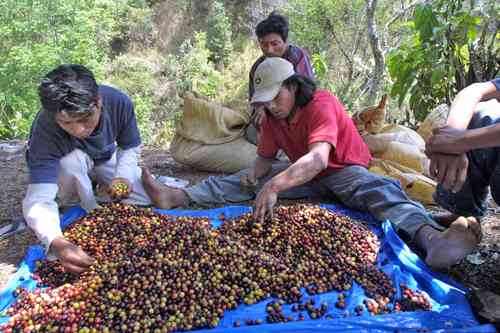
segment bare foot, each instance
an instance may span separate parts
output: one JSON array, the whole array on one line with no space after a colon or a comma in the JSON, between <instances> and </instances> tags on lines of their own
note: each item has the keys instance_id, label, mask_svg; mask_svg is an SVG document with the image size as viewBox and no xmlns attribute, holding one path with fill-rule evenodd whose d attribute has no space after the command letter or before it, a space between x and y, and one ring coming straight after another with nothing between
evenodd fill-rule
<instances>
[{"instance_id":1,"label":"bare foot","mask_svg":"<svg viewBox=\"0 0 500 333\"><path fill-rule=\"evenodd\" d=\"M474 217L464 218L466 217L460 217L451 223L448 229L442 232L427 226L422 228L417 235L417 242L427 253L425 261L430 266L435 269L442 269L447 268L457 263L467 255L472 252L481 239L481 232L480 225Z\"/></svg>"},{"instance_id":2,"label":"bare foot","mask_svg":"<svg viewBox=\"0 0 500 333\"><path fill-rule=\"evenodd\" d=\"M184 206L189 204L189 198L185 192L181 189L169 187L156 181L147 168L142 168L142 180L145 191L146 191L155 207L162 209L171 209L180 206Z\"/></svg>"},{"instance_id":3,"label":"bare foot","mask_svg":"<svg viewBox=\"0 0 500 333\"><path fill-rule=\"evenodd\" d=\"M442 226L449 228L450 226L459 216L454 214L450 212L443 212L439 213L433 213L432 216L433 220Z\"/></svg>"}]
</instances>

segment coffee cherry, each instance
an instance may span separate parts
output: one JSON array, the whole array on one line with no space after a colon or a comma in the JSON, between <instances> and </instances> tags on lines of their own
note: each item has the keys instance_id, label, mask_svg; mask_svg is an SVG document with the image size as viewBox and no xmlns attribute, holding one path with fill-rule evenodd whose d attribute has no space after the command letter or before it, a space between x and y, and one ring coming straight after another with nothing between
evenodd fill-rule
<instances>
[{"instance_id":1,"label":"coffee cherry","mask_svg":"<svg viewBox=\"0 0 500 333\"><path fill-rule=\"evenodd\" d=\"M110 189L111 193L111 195L113 198L118 200L127 197L129 193L129 188L127 184L125 183L116 183L112 185L111 185Z\"/></svg>"}]
</instances>

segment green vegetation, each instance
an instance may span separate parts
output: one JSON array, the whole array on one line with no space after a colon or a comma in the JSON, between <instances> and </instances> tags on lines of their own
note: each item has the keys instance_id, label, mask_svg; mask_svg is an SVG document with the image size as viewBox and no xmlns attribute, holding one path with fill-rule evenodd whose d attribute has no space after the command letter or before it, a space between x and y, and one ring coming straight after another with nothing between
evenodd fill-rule
<instances>
[{"instance_id":1,"label":"green vegetation","mask_svg":"<svg viewBox=\"0 0 500 333\"><path fill-rule=\"evenodd\" d=\"M195 33L194 42L187 40L181 45L179 58L177 57L178 66L180 67L178 84L179 92L183 92L191 90L198 92L207 97L214 99L216 98L223 86L222 74L216 70L213 62L209 60L211 56L211 52L207 47L206 33L202 32Z\"/></svg>"},{"instance_id":2,"label":"green vegetation","mask_svg":"<svg viewBox=\"0 0 500 333\"><path fill-rule=\"evenodd\" d=\"M27 138L32 120L40 107L36 90L40 77L61 63L81 63L93 70L100 82L115 86L127 93L133 100L144 142L151 144L164 144L170 140L174 132L174 125L181 112L182 94L191 90L244 112L247 106L248 70L261 53L251 35L256 23L276 8L263 7L263 1L195 0L48 0L39 1L5 0L0 3L0 138ZM390 91L396 99L389 104L391 121L413 123L422 119L437 104L450 102L458 90L475 81L484 81L499 75L499 5L493 0L482 1L440 0L425 2L379 0L374 16L386 67L381 75L383 84L376 92L378 96ZM320 86L331 90L343 101L349 111L353 111L366 105L366 99L374 74L374 57L370 48L370 37L367 33L366 0L290 0L277 10L289 17L291 42L308 50Z\"/></svg>"},{"instance_id":3,"label":"green vegetation","mask_svg":"<svg viewBox=\"0 0 500 333\"><path fill-rule=\"evenodd\" d=\"M39 107L36 88L41 76L60 63L82 63L92 69L98 77L102 77L104 65L109 61L107 52L111 40L117 32L114 16L124 9L111 0L91 0L87 1L69 0L57 0L37 2L25 0L5 0L0 3L0 137L9 138L13 137L20 138L28 136L31 122Z\"/></svg>"},{"instance_id":4,"label":"green vegetation","mask_svg":"<svg viewBox=\"0 0 500 333\"><path fill-rule=\"evenodd\" d=\"M289 17L291 28L291 40L297 44L307 49L311 54L314 69L321 86L333 92L343 101L347 108L351 110L356 109L363 103L362 96L368 80L368 72L373 62L369 50L366 29L365 0L291 0L284 9L284 13ZM383 11L379 12L384 15Z\"/></svg>"},{"instance_id":5,"label":"green vegetation","mask_svg":"<svg viewBox=\"0 0 500 333\"><path fill-rule=\"evenodd\" d=\"M155 82L155 74L153 71L153 67L144 57L124 56L126 55L115 58L107 72L107 77L111 84L126 92L133 101L140 131L143 138L149 138L153 135L152 118L152 113L156 106L154 94Z\"/></svg>"},{"instance_id":6,"label":"green vegetation","mask_svg":"<svg viewBox=\"0 0 500 333\"><path fill-rule=\"evenodd\" d=\"M227 17L223 3L217 1L213 2L208 22L207 33L207 48L211 51L210 60L217 64L222 64L228 66L232 49L232 41L231 43L232 33L229 18Z\"/></svg>"},{"instance_id":7,"label":"green vegetation","mask_svg":"<svg viewBox=\"0 0 500 333\"><path fill-rule=\"evenodd\" d=\"M444 102L449 104L457 92L474 82L490 80L498 76L500 47L498 32L498 17L488 15L492 13L499 13L500 7L499 3L493 4L470 2L473 7L467 7L464 2L456 0L441 0L436 2L417 5L413 19L409 20L407 24L410 30L408 38L399 48L392 51L388 59L389 71L395 83L392 87L392 95L398 97L400 106L408 99L410 107L418 120L423 120L429 111L437 105Z\"/></svg>"}]
</instances>

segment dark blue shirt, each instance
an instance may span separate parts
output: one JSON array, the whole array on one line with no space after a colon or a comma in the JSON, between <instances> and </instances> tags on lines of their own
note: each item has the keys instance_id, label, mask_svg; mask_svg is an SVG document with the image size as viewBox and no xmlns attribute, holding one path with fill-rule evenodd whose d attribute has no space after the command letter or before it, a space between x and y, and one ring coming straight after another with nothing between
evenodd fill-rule
<instances>
[{"instance_id":1,"label":"dark blue shirt","mask_svg":"<svg viewBox=\"0 0 500 333\"><path fill-rule=\"evenodd\" d=\"M141 141L133 106L128 96L116 89L108 86L100 85L99 92L101 99L101 113L99 122L93 133L87 139L79 139L71 136L58 125L53 115L42 109L37 115L32 125L26 158L30 174L30 183L57 183L60 166L60 159L75 149L79 149L87 153L97 165L110 159L118 146L124 150L139 146Z\"/></svg>"},{"instance_id":2,"label":"dark blue shirt","mask_svg":"<svg viewBox=\"0 0 500 333\"><path fill-rule=\"evenodd\" d=\"M498 78L497 78L491 81L496 87L497 90L500 91L500 77Z\"/></svg>"}]
</instances>

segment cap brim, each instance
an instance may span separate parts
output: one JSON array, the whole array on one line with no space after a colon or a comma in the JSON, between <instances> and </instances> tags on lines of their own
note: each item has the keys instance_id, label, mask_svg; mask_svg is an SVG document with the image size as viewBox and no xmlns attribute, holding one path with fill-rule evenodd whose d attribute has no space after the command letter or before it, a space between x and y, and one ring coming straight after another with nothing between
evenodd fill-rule
<instances>
[{"instance_id":1,"label":"cap brim","mask_svg":"<svg viewBox=\"0 0 500 333\"><path fill-rule=\"evenodd\" d=\"M259 103L263 103L272 101L278 94L280 90L282 84L278 84L271 87L264 87L258 90L256 90L250 102L250 104Z\"/></svg>"}]
</instances>

